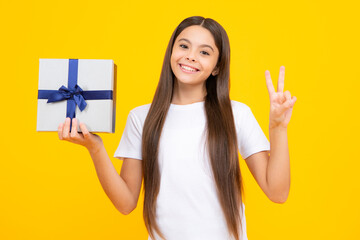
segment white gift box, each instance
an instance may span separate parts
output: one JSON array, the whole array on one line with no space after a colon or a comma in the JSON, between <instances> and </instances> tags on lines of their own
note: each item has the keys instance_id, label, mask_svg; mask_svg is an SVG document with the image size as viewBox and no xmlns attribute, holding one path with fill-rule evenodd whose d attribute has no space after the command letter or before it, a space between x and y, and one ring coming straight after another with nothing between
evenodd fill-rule
<instances>
[{"instance_id":1,"label":"white gift box","mask_svg":"<svg viewBox=\"0 0 360 240\"><path fill-rule=\"evenodd\" d=\"M74 95L69 92L67 96L71 95L70 98L48 103L48 99L51 94L55 94L59 95L59 89L62 85L70 90L75 90L71 86L75 83L84 91L76 95L87 103L82 112L76 104L74 113L79 122L84 122L89 132L109 132L113 133L115 130L115 107L114 100L115 96L114 89L114 60L73 59L39 59L39 82L37 122L37 131L57 131L59 124L65 121L68 113L74 107L69 107L74 100Z\"/></svg>"}]
</instances>

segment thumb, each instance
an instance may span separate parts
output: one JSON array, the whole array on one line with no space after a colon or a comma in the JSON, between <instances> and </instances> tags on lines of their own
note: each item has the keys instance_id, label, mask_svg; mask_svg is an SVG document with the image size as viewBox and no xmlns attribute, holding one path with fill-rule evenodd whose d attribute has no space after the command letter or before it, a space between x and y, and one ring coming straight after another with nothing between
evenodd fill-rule
<instances>
[{"instance_id":1,"label":"thumb","mask_svg":"<svg viewBox=\"0 0 360 240\"><path fill-rule=\"evenodd\" d=\"M285 101L280 107L279 112L283 113L289 110L290 109L292 109L296 101L297 100L295 96L293 96L290 100L290 98Z\"/></svg>"},{"instance_id":2,"label":"thumb","mask_svg":"<svg viewBox=\"0 0 360 240\"><path fill-rule=\"evenodd\" d=\"M286 100L285 102L280 105L277 111L278 114L283 114L287 111L292 107L292 100Z\"/></svg>"}]
</instances>

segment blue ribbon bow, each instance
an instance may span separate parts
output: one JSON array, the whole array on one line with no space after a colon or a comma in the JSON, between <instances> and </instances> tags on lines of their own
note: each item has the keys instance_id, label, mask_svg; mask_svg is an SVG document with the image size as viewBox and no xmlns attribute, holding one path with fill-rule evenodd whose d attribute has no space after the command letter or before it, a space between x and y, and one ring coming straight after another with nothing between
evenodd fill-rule
<instances>
[{"instance_id":1,"label":"blue ribbon bow","mask_svg":"<svg viewBox=\"0 0 360 240\"><path fill-rule=\"evenodd\" d=\"M55 102L60 101L67 99L74 99L75 102L78 106L81 112L82 111L83 111L87 105L83 96L83 90L76 84L74 89L69 89L63 85L60 87L58 91L52 93L49 97L47 103Z\"/></svg>"}]
</instances>

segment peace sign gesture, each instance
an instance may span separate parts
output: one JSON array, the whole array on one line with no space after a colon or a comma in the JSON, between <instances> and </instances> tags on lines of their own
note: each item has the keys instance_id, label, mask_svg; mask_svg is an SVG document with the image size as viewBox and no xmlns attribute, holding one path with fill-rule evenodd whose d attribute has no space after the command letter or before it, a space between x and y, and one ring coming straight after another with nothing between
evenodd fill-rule
<instances>
[{"instance_id":1,"label":"peace sign gesture","mask_svg":"<svg viewBox=\"0 0 360 240\"><path fill-rule=\"evenodd\" d=\"M270 99L270 111L269 124L269 128L281 127L286 128L290 120L292 113L293 107L296 101L296 96L291 97L290 91L283 92L284 88L285 67L281 65L279 76L277 88L277 92L276 93L270 76L270 73L267 69L265 72L265 77Z\"/></svg>"}]
</instances>

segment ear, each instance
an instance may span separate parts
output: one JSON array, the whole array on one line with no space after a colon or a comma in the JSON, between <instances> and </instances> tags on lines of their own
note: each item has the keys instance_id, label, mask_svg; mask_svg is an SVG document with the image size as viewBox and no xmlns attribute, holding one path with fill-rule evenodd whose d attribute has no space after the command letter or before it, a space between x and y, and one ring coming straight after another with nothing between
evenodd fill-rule
<instances>
[{"instance_id":1,"label":"ear","mask_svg":"<svg viewBox=\"0 0 360 240\"><path fill-rule=\"evenodd\" d=\"M211 74L214 76L216 76L219 72L219 68L217 67L216 66Z\"/></svg>"}]
</instances>

